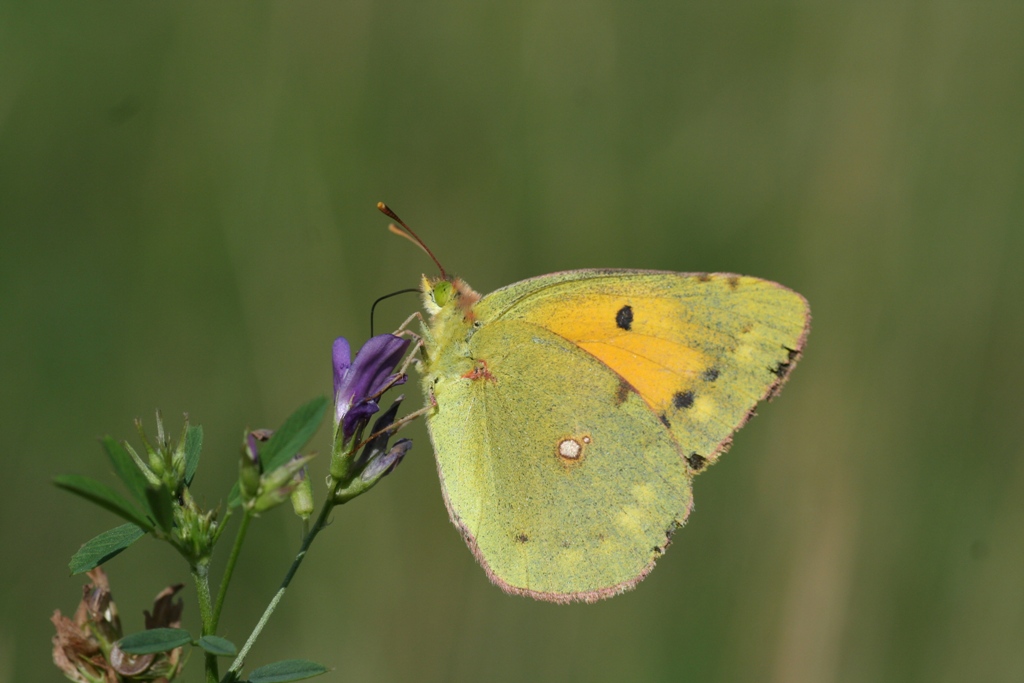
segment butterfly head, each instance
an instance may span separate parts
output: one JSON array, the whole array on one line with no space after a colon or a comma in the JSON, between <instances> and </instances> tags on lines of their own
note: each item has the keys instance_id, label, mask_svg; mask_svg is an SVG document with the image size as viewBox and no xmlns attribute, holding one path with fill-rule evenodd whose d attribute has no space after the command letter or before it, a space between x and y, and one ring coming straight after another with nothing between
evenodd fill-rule
<instances>
[{"instance_id":1,"label":"butterfly head","mask_svg":"<svg viewBox=\"0 0 1024 683\"><path fill-rule=\"evenodd\" d=\"M432 316L436 316L444 311L460 311L464 317L472 317L472 308L480 298L479 294L470 287L461 279L450 276L431 278L425 275L421 285L424 309Z\"/></svg>"}]
</instances>

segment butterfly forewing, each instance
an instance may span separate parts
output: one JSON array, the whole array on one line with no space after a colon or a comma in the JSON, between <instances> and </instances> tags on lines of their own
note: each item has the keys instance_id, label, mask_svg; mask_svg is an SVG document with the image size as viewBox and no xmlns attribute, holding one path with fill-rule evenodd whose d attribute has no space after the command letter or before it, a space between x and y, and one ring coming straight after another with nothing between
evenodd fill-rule
<instances>
[{"instance_id":1,"label":"butterfly forewing","mask_svg":"<svg viewBox=\"0 0 1024 683\"><path fill-rule=\"evenodd\" d=\"M808 328L809 310L802 296L770 281L726 274L686 274L638 271L574 271L524 281L486 297L478 306L481 320L522 320L546 328L603 362L624 382L618 390L635 389L671 433L697 471L716 459L733 432L743 424L757 403L777 389L799 357Z\"/></svg>"}]
</instances>

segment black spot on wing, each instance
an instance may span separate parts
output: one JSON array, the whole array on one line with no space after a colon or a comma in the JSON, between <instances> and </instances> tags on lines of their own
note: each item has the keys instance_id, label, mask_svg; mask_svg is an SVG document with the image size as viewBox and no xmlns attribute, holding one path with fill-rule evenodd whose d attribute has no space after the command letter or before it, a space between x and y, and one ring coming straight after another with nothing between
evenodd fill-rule
<instances>
[{"instance_id":1,"label":"black spot on wing","mask_svg":"<svg viewBox=\"0 0 1024 683\"><path fill-rule=\"evenodd\" d=\"M529 541L528 537L525 533L519 532L515 537L515 541L519 543L525 543Z\"/></svg>"},{"instance_id":2,"label":"black spot on wing","mask_svg":"<svg viewBox=\"0 0 1024 683\"><path fill-rule=\"evenodd\" d=\"M673 405L679 409L692 407L694 400L694 393L688 390L683 392L677 392L673 397Z\"/></svg>"},{"instance_id":3,"label":"black spot on wing","mask_svg":"<svg viewBox=\"0 0 1024 683\"><path fill-rule=\"evenodd\" d=\"M702 373L701 377L704 381L709 382L714 382L719 376L719 370L715 368L708 368Z\"/></svg>"},{"instance_id":4,"label":"black spot on wing","mask_svg":"<svg viewBox=\"0 0 1024 683\"><path fill-rule=\"evenodd\" d=\"M778 362L774 367L769 367L769 372L776 375L777 379L773 383L765 397L770 400L776 396L785 382L800 356L800 351L783 346L787 353L786 360Z\"/></svg>"},{"instance_id":5,"label":"black spot on wing","mask_svg":"<svg viewBox=\"0 0 1024 683\"><path fill-rule=\"evenodd\" d=\"M673 523L665 530L665 541L660 545L655 546L651 551L657 555L663 555L671 543L673 535L679 526L678 523L673 521Z\"/></svg>"},{"instance_id":6,"label":"black spot on wing","mask_svg":"<svg viewBox=\"0 0 1024 683\"><path fill-rule=\"evenodd\" d=\"M671 428L671 424L667 416L663 413L659 416L661 422L668 428Z\"/></svg>"},{"instance_id":7,"label":"black spot on wing","mask_svg":"<svg viewBox=\"0 0 1024 683\"><path fill-rule=\"evenodd\" d=\"M616 326L624 330L630 331L633 320L633 312L631 306L625 304L616 314Z\"/></svg>"},{"instance_id":8,"label":"black spot on wing","mask_svg":"<svg viewBox=\"0 0 1024 683\"><path fill-rule=\"evenodd\" d=\"M774 374L780 378L785 378L788 374L792 367L795 359L799 356L799 351L787 347L783 347L787 352L787 357L785 361L781 361L774 367L769 369L772 374Z\"/></svg>"},{"instance_id":9,"label":"black spot on wing","mask_svg":"<svg viewBox=\"0 0 1024 683\"><path fill-rule=\"evenodd\" d=\"M696 453L692 453L690 456L686 456L686 460L692 470L700 472L706 465L706 458Z\"/></svg>"}]
</instances>

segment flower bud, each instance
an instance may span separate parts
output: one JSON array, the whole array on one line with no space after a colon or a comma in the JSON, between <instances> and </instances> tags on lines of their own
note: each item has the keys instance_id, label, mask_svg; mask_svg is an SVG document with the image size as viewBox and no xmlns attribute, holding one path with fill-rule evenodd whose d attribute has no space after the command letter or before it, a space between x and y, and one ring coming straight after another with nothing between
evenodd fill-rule
<instances>
[{"instance_id":1,"label":"flower bud","mask_svg":"<svg viewBox=\"0 0 1024 683\"><path fill-rule=\"evenodd\" d=\"M130 453L151 484L156 485L162 484L176 496L184 483L186 464L185 444L189 426L187 414L185 418L181 436L177 444L173 444L166 434L161 412L156 410L157 439L155 445L151 443L139 419L135 419L135 425L143 444L148 462L144 463L137 453L126 444L126 448Z\"/></svg>"},{"instance_id":2,"label":"flower bud","mask_svg":"<svg viewBox=\"0 0 1024 683\"><path fill-rule=\"evenodd\" d=\"M153 447L148 438L143 427L141 419L137 418L134 422L148 458L148 464L151 470L156 474L158 478L162 478L166 469L163 461L157 449ZM162 433L162 419L158 410L157 419L158 428Z\"/></svg>"},{"instance_id":3,"label":"flower bud","mask_svg":"<svg viewBox=\"0 0 1024 683\"><path fill-rule=\"evenodd\" d=\"M400 463L407 452L412 446L412 440L403 438L398 441L385 453L379 455L368 463L359 478L368 483L374 483L381 478L391 473Z\"/></svg>"},{"instance_id":4,"label":"flower bud","mask_svg":"<svg viewBox=\"0 0 1024 683\"><path fill-rule=\"evenodd\" d=\"M260 461L257 440L252 432L246 435L241 455L239 467L239 487L243 500L248 501L255 497L259 491L260 479L262 472L262 466Z\"/></svg>"},{"instance_id":5,"label":"flower bud","mask_svg":"<svg viewBox=\"0 0 1024 683\"><path fill-rule=\"evenodd\" d=\"M314 456L310 455L304 456L296 455L294 458L275 470L265 474L260 478L259 492L253 502L253 510L258 513L268 510L282 503L290 497L292 492L300 482L297 475Z\"/></svg>"},{"instance_id":6,"label":"flower bud","mask_svg":"<svg viewBox=\"0 0 1024 683\"><path fill-rule=\"evenodd\" d=\"M298 482L291 494L291 503L296 514L303 520L308 520L314 509L314 503L312 486L308 476L307 470L304 466L296 475Z\"/></svg>"}]
</instances>

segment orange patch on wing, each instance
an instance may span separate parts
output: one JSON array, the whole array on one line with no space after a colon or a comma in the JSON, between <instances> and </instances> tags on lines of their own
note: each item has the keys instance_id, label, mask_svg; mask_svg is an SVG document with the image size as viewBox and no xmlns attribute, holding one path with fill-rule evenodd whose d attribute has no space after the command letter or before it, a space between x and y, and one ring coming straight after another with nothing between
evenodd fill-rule
<instances>
[{"instance_id":1,"label":"orange patch on wing","mask_svg":"<svg viewBox=\"0 0 1024 683\"><path fill-rule=\"evenodd\" d=\"M687 319L687 311L676 302L662 298L627 298L608 296L586 296L568 306L556 300L537 307L529 314L532 320L579 346L624 378L656 412L664 412L670 408L675 394L693 386L697 377L711 364L711 359L704 353L687 345L684 340L708 335L706 329L695 325ZM617 315L625 305L630 307L628 330L623 328Z\"/></svg>"},{"instance_id":2,"label":"orange patch on wing","mask_svg":"<svg viewBox=\"0 0 1024 683\"><path fill-rule=\"evenodd\" d=\"M671 355L653 355L650 351L637 353L611 342L579 342L578 345L617 373L633 386L648 405L658 412L664 412L670 408L675 394L692 385L692 380L703 368L703 354L692 349L661 340L652 340L673 347Z\"/></svg>"}]
</instances>

